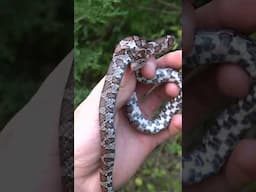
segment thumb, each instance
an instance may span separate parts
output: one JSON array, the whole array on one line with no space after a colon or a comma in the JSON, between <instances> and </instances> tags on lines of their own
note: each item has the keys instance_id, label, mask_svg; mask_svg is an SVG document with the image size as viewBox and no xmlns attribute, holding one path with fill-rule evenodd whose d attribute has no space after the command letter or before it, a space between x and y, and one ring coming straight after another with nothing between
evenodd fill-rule
<instances>
[{"instance_id":1,"label":"thumb","mask_svg":"<svg viewBox=\"0 0 256 192\"><path fill-rule=\"evenodd\" d=\"M117 101L117 108L119 109L126 104L127 100L131 97L132 93L135 89L136 83L136 79L134 74L132 70L128 67L124 74L124 75L121 81L120 88L118 92Z\"/></svg>"}]
</instances>

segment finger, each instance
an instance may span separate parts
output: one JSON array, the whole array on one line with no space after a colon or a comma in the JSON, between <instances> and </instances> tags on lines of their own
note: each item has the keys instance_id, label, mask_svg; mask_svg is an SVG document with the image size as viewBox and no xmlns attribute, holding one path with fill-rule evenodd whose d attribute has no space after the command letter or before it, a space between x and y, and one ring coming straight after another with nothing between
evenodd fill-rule
<instances>
[{"instance_id":1,"label":"finger","mask_svg":"<svg viewBox=\"0 0 256 192\"><path fill-rule=\"evenodd\" d=\"M120 88L118 92L117 101L117 105L116 103L117 109L119 109L123 106L124 106L128 99L131 97L132 93L135 89L136 84L136 80L135 76L133 72L129 67L125 72L123 77L121 81Z\"/></svg>"},{"instance_id":2,"label":"finger","mask_svg":"<svg viewBox=\"0 0 256 192\"><path fill-rule=\"evenodd\" d=\"M218 5L217 1L210 1L210 2L204 5L197 9L196 10L196 19L197 29L217 29L222 27L221 24L221 19L218 12L218 14L215 13L219 11L220 11Z\"/></svg>"},{"instance_id":3,"label":"finger","mask_svg":"<svg viewBox=\"0 0 256 192\"><path fill-rule=\"evenodd\" d=\"M226 0L222 1L216 1L216 7L218 7L219 11L219 18L222 20L220 21L222 25L228 28L232 28L244 33L251 33L255 32L256 26L256 19L255 21L256 14L255 10L256 6L256 1L254 0L242 0L244 1L238 0ZM229 6L232 5L232 8Z\"/></svg>"},{"instance_id":4,"label":"finger","mask_svg":"<svg viewBox=\"0 0 256 192\"><path fill-rule=\"evenodd\" d=\"M255 162L256 154L255 150L256 144L256 140L249 139L245 139L240 142L235 149L231 155L224 170L218 175L209 177L201 183L192 185L190 186L184 187L184 192L204 191L206 190L210 192L212 191L227 192L239 191L245 186L251 182L256 180L256 160Z\"/></svg>"},{"instance_id":5,"label":"finger","mask_svg":"<svg viewBox=\"0 0 256 192\"><path fill-rule=\"evenodd\" d=\"M142 71L143 75L149 78L154 76L155 71L156 63L158 63L164 67L164 66L168 67L167 66L176 68L180 68L181 66L181 51L177 51L167 54L162 57L156 62L156 60L154 57L150 57L147 62L145 66L142 69ZM136 82L135 79L133 72L130 68L128 68L125 73L123 78L121 82L120 90L118 96L117 103L117 107L120 108L122 107L131 95L133 90L134 90ZM172 85L168 85L169 88L165 89L168 90L168 94L171 96L176 96L178 91L177 85L173 84ZM146 89L145 88L149 86L144 86L143 90L141 87L138 91L139 96L140 94L145 93ZM158 92L158 98L162 98ZM156 102L152 101L155 103L160 103L156 101ZM153 104L152 107L156 107ZM167 94L162 94L163 96Z\"/></svg>"},{"instance_id":6,"label":"finger","mask_svg":"<svg viewBox=\"0 0 256 192\"><path fill-rule=\"evenodd\" d=\"M160 64L160 67L167 67L180 68L181 66L181 51L177 51L166 54L166 55L161 57L160 59L156 60L153 56L148 59L145 65L142 69L142 75L146 78L153 78L155 74L156 65ZM118 95L117 103L117 107L119 108L123 106L127 100L131 95L135 87L135 78L133 72L130 68L128 68L125 73L123 78L121 82L120 91L119 91L121 96Z\"/></svg>"},{"instance_id":7,"label":"finger","mask_svg":"<svg viewBox=\"0 0 256 192\"><path fill-rule=\"evenodd\" d=\"M158 109L161 104L162 103L168 99L168 96L165 91L165 87L164 86L160 86L154 89L149 95L145 96L143 95L148 91L150 86L148 85L138 84L136 92L138 93L139 103L141 107L141 109L146 118L151 118L154 112Z\"/></svg>"},{"instance_id":8,"label":"finger","mask_svg":"<svg viewBox=\"0 0 256 192\"><path fill-rule=\"evenodd\" d=\"M162 131L159 133L155 135L148 135L146 136L150 138L150 144L152 147L153 148L164 142L174 136L181 132L182 124L182 115L180 114L176 114L178 115L174 115L172 120L167 130Z\"/></svg>"},{"instance_id":9,"label":"finger","mask_svg":"<svg viewBox=\"0 0 256 192\"><path fill-rule=\"evenodd\" d=\"M196 11L196 15L198 28L208 29L207 28L217 29L221 29L224 25L226 28L231 28L235 29L240 32L249 34L255 32L256 20L254 19L256 16L255 8L256 6L256 2L253 0L247 0L243 1L239 0L224 0L222 1L216 0L212 1L201 7Z\"/></svg>"},{"instance_id":10,"label":"finger","mask_svg":"<svg viewBox=\"0 0 256 192\"><path fill-rule=\"evenodd\" d=\"M246 72L239 67L238 65L232 64L226 64L222 65L218 68L216 76L217 76L217 84L219 88L222 93L228 96L236 97L240 97L240 98L244 97L248 94L250 86L250 79Z\"/></svg>"},{"instance_id":11,"label":"finger","mask_svg":"<svg viewBox=\"0 0 256 192\"><path fill-rule=\"evenodd\" d=\"M164 86L158 88L151 93L141 104L140 102L141 109L145 117L146 118L150 119L154 113L159 107L162 103L162 102L167 100L178 95L178 90L176 85L170 84L168 90L169 94L170 95L166 94L166 87ZM176 116L175 114L168 128L168 130L162 132L164 132L165 133L160 133L159 138L157 135L157 144L162 142L167 139L171 136L175 135L179 132L180 132L182 125L182 119L181 114L177 114Z\"/></svg>"},{"instance_id":12,"label":"finger","mask_svg":"<svg viewBox=\"0 0 256 192\"><path fill-rule=\"evenodd\" d=\"M152 57L149 57L146 63L142 68L141 71L142 75L146 78L151 79L155 76L156 65L156 61L155 57L151 56Z\"/></svg>"},{"instance_id":13,"label":"finger","mask_svg":"<svg viewBox=\"0 0 256 192\"><path fill-rule=\"evenodd\" d=\"M256 140L249 139L245 139L240 142L235 149L231 155L231 157L229 158L226 170L226 174L227 180L229 184L233 190L238 190L242 188L244 186L252 181L256 181L256 160L255 162L256 156L256 150L255 152L256 144Z\"/></svg>"},{"instance_id":14,"label":"finger","mask_svg":"<svg viewBox=\"0 0 256 192\"><path fill-rule=\"evenodd\" d=\"M180 50L176 50L178 51L174 51L167 54L163 56L158 59L157 58L157 63L156 63L158 67L170 67L176 69L180 69L182 64L182 51Z\"/></svg>"},{"instance_id":15,"label":"finger","mask_svg":"<svg viewBox=\"0 0 256 192\"><path fill-rule=\"evenodd\" d=\"M178 115L174 115L172 120L168 128L169 131L171 136L175 135L181 131L182 127L182 115L180 114L176 114Z\"/></svg>"},{"instance_id":16,"label":"finger","mask_svg":"<svg viewBox=\"0 0 256 192\"><path fill-rule=\"evenodd\" d=\"M184 97L183 98L183 118L184 120L183 125L183 129L185 131L194 127L200 122L204 120L204 114L210 114L212 110L216 109L216 108L221 106L222 104L226 102L225 98L218 88L216 82L216 72L217 68L215 66L211 66L202 73L199 74L184 85L183 86ZM193 109L193 112L190 110Z\"/></svg>"},{"instance_id":17,"label":"finger","mask_svg":"<svg viewBox=\"0 0 256 192\"><path fill-rule=\"evenodd\" d=\"M177 114L176 116L175 114L170 124L168 129L171 134L171 135L175 135L181 130L182 126L182 118L181 114ZM178 87L176 87L178 86L172 83L168 83L165 87L165 91L168 96L172 98L178 96L178 95L180 91Z\"/></svg>"},{"instance_id":18,"label":"finger","mask_svg":"<svg viewBox=\"0 0 256 192\"><path fill-rule=\"evenodd\" d=\"M180 91L177 85L173 83L167 83L166 85L160 86L154 89L150 94L145 97L143 102L142 105L145 105L145 108L149 108L148 113L151 114L163 101L171 99L177 96L179 96L178 95ZM149 88L152 85L144 85L140 84L137 89L138 95L139 97L143 97L144 94L148 92Z\"/></svg>"},{"instance_id":19,"label":"finger","mask_svg":"<svg viewBox=\"0 0 256 192\"><path fill-rule=\"evenodd\" d=\"M255 32L256 22L255 18L256 16L255 8L256 6L256 2L253 0L247 0L243 1L239 0L232 0L230 1L226 0L222 1L216 0L215 1L211 1L203 6L196 10L196 14L197 26L200 29L221 29L224 25L226 29L227 28L231 28L235 29L240 32L249 34Z\"/></svg>"},{"instance_id":20,"label":"finger","mask_svg":"<svg viewBox=\"0 0 256 192\"><path fill-rule=\"evenodd\" d=\"M165 92L168 96L173 97L179 96L178 95L180 91L177 85L173 83L168 83L165 87Z\"/></svg>"},{"instance_id":21,"label":"finger","mask_svg":"<svg viewBox=\"0 0 256 192\"><path fill-rule=\"evenodd\" d=\"M156 60L154 56L150 57L149 58L146 63L141 70L143 76L150 79L151 78L153 78L155 74L156 67L169 67L177 69L181 68L182 59L182 54L181 50L177 51L176 51L168 53Z\"/></svg>"},{"instance_id":22,"label":"finger","mask_svg":"<svg viewBox=\"0 0 256 192\"><path fill-rule=\"evenodd\" d=\"M210 191L228 192L239 191L245 186L251 182L256 180L256 162L255 160L256 156L256 152L254 152L256 145L256 140L247 139L240 142L233 152L229 159L227 163L227 167L218 175L210 177L206 180L199 184L191 185L193 186L184 187L184 191L187 192L202 191L206 191L212 192Z\"/></svg>"},{"instance_id":23,"label":"finger","mask_svg":"<svg viewBox=\"0 0 256 192\"><path fill-rule=\"evenodd\" d=\"M241 69L238 65L234 64L223 64L215 66L210 66L207 70L202 73L198 74L198 76L194 78L189 82L183 86L184 94L183 104L184 123L184 130L187 130L193 127L199 122L203 120L203 116L199 114L210 114L212 111L217 109L230 101L230 97L237 97L239 98L244 97L248 94L250 86L250 79L246 72ZM194 109L193 113L190 112L190 108Z\"/></svg>"}]
</instances>

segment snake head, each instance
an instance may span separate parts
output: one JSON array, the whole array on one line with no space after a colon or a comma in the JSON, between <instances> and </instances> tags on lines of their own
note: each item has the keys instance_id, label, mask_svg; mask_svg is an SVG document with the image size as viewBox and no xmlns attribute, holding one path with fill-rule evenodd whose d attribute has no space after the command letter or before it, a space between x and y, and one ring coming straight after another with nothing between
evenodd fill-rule
<instances>
[{"instance_id":1,"label":"snake head","mask_svg":"<svg viewBox=\"0 0 256 192\"><path fill-rule=\"evenodd\" d=\"M143 48L146 44L146 41L137 36L130 36L120 41L115 50L115 52L120 52L122 50L131 50L138 51L138 50Z\"/></svg>"},{"instance_id":2,"label":"snake head","mask_svg":"<svg viewBox=\"0 0 256 192\"><path fill-rule=\"evenodd\" d=\"M152 53L152 54L157 55L161 55L168 52L169 51L174 47L175 43L175 37L171 35L167 35L155 41L148 42L147 45L148 49L150 49Z\"/></svg>"},{"instance_id":3,"label":"snake head","mask_svg":"<svg viewBox=\"0 0 256 192\"><path fill-rule=\"evenodd\" d=\"M146 61L149 57L154 56L160 55L167 52L168 51L173 47L175 40L174 36L168 35L165 36L155 41L148 42L145 40L137 36L131 36L124 39L120 41L118 45L116 47L114 54L117 55L128 55L132 59L131 64L131 69L134 71L140 69L144 65Z\"/></svg>"}]
</instances>

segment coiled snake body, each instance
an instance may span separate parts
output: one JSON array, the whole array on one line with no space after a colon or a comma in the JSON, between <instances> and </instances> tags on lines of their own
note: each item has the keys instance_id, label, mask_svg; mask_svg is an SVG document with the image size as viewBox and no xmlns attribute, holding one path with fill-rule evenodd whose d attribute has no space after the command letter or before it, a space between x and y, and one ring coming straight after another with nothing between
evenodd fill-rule
<instances>
[{"instance_id":1,"label":"coiled snake body","mask_svg":"<svg viewBox=\"0 0 256 192\"><path fill-rule=\"evenodd\" d=\"M103 192L113 192L112 180L115 152L115 130L114 126L115 114L115 108L116 100L121 81L125 71L130 64L133 70L137 70L141 68L145 62L146 58L152 55L162 54L170 50L173 46L174 40L174 36L167 36L156 41L148 42L136 36L132 36L121 41L116 48L108 71L105 78L105 83L102 92L99 109L99 114L101 137L101 148L102 152L101 159L101 168L100 173L101 187ZM151 121L144 118L141 113L137 104L137 97L135 93L132 96L128 104L129 117L131 117L133 124L138 125L138 130L154 134L166 128L170 121L173 115L179 111L181 107L181 90L179 96L168 102L156 118ZM158 69L155 78L151 80L146 80L138 75L137 80L148 83L154 83L175 82L181 89L181 73L171 69Z\"/></svg>"},{"instance_id":2,"label":"coiled snake body","mask_svg":"<svg viewBox=\"0 0 256 192\"><path fill-rule=\"evenodd\" d=\"M122 40L118 45L113 55L112 61L106 76L105 83L102 92L99 110L99 115L101 134L101 151L102 149L100 177L102 192L113 192L112 180L115 152L115 130L114 125L116 100L121 81L124 73L129 65L136 71L141 68L146 59L150 55L154 55L168 51L172 46L174 39L172 36L167 36L157 41L148 42L135 36ZM201 146L184 156L182 160L183 166L182 181L186 184L199 182L204 178L217 172L223 164L243 132L251 127L251 123L255 123L256 107L254 104L256 101L256 85L254 83L248 96L242 100L222 112L218 117L203 139ZM235 34L231 31L219 31L217 32L198 32L195 36L194 45L192 53L183 60L183 66L193 68L206 64L224 62L240 63L252 78L256 78L256 43L253 41ZM145 119L139 109L135 92L128 103L128 114L129 120L134 123L139 131L155 134L167 127L173 115L181 110L182 100L182 90L179 95L166 104L155 119L151 120ZM147 83L175 82L181 90L182 87L181 79L181 72L170 69L159 69L156 74L156 77L149 82L138 75L137 80Z\"/></svg>"},{"instance_id":3,"label":"coiled snake body","mask_svg":"<svg viewBox=\"0 0 256 192\"><path fill-rule=\"evenodd\" d=\"M241 136L256 123L256 86L255 81L253 81L248 96L227 108L220 114L218 116L213 124L209 127L207 127L207 131L202 140L202 144L197 148L187 154L183 155L183 166L182 181L186 184L190 184L199 182L206 177L214 174L218 172L233 149L238 142ZM240 64L243 69L248 73L252 80L256 78L256 42L246 37L229 30L222 30L224 31L198 32L195 36L193 50L190 55L183 59L183 67L196 68L202 65L218 63L233 63Z\"/></svg>"}]
</instances>

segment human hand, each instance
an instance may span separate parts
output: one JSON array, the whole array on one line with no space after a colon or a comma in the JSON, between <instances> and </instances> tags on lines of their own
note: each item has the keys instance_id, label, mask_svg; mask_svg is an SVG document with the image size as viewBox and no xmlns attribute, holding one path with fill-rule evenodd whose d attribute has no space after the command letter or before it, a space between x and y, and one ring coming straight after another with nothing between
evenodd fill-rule
<instances>
[{"instance_id":1,"label":"human hand","mask_svg":"<svg viewBox=\"0 0 256 192\"><path fill-rule=\"evenodd\" d=\"M135 88L136 83L134 74L128 69L125 74L121 84L121 86L117 100L117 109L115 125L116 129L116 151L113 180L114 188L117 189L127 181L136 171L150 152L159 144L179 132L181 128L181 115L175 115L167 130L153 136L151 135L146 135L138 132L131 126L126 117L124 107L125 104ZM104 77L93 90L90 94L78 107L75 111L74 120L75 124L74 133L74 146L75 150L74 157L74 170L75 192L83 191L94 192L100 191L100 179L99 175L100 163L100 131L98 115L98 109L101 91L104 83ZM158 88L144 100L140 107L147 117L151 116L154 110L158 107L162 100L171 97L178 95L179 90L176 85L170 83L166 85ZM156 65L159 67L170 67L178 69L181 67L181 51L176 51L165 55L157 60L151 58L142 70L143 75L148 78L153 77ZM136 88L137 95L142 95L150 86L138 84Z\"/></svg>"},{"instance_id":2,"label":"human hand","mask_svg":"<svg viewBox=\"0 0 256 192\"><path fill-rule=\"evenodd\" d=\"M224 63L221 65L210 67L204 74L200 74L194 79L183 87L184 92L183 103L183 130L185 131L193 128L196 124L202 120L198 114L203 114L210 113L217 106L228 101L232 97L243 97L248 94L250 85L250 80L247 74L237 64ZM187 54L191 49L193 42L193 34L196 29L202 29L211 30L232 28L240 32L248 34L256 30L256 20L250 18L255 18L255 14L256 2L252 0L234 0L230 1L224 0L214 0L194 11L191 5L186 1L184 5L183 30L183 43L184 53ZM184 187L184 191L235 191L240 190L246 184L256 179L256 164L251 160L256 158L256 153L251 153L256 146L256 140L243 139L237 146L228 160L226 165L218 175L210 177L199 184L192 185ZM185 79L190 72L183 70ZM193 108L193 114L188 110ZM185 94L193 92L193 95ZM182 142L186 142L185 138Z\"/></svg>"}]
</instances>

